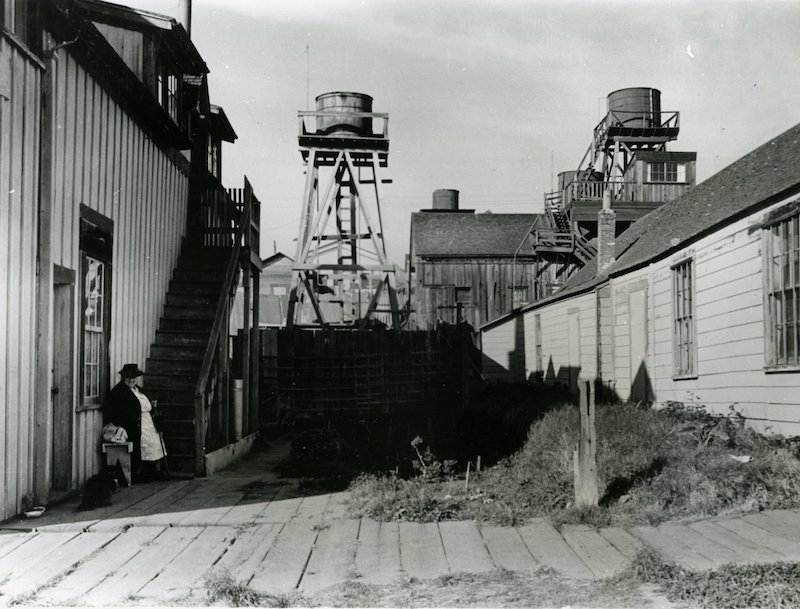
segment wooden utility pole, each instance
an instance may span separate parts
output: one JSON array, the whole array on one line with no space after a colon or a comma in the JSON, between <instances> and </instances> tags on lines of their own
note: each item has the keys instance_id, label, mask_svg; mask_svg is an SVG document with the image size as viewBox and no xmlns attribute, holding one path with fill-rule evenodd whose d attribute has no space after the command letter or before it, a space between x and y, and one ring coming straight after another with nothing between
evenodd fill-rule
<instances>
[{"instance_id":1,"label":"wooden utility pole","mask_svg":"<svg viewBox=\"0 0 800 609\"><path fill-rule=\"evenodd\" d=\"M578 507L598 506L598 489L596 455L597 445L595 422L595 401L594 382L584 379L579 379L580 434L578 444L574 452L574 458L575 502Z\"/></svg>"}]
</instances>

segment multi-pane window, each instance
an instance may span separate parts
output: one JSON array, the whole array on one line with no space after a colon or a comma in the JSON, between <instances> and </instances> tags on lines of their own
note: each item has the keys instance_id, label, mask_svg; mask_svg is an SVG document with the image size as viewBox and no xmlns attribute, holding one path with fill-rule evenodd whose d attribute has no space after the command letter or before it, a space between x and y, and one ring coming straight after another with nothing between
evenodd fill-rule
<instances>
[{"instance_id":1,"label":"multi-pane window","mask_svg":"<svg viewBox=\"0 0 800 609\"><path fill-rule=\"evenodd\" d=\"M163 67L158 71L157 80L157 86L158 102L167 112L174 122L178 123L178 80L176 75L171 73L168 69Z\"/></svg>"},{"instance_id":2,"label":"multi-pane window","mask_svg":"<svg viewBox=\"0 0 800 609\"><path fill-rule=\"evenodd\" d=\"M84 301L86 305L84 327L83 396L85 401L98 400L101 396L102 367L104 359L104 337L105 321L104 317L105 299L104 289L105 281L105 264L101 261L87 256L86 261L86 272L84 284Z\"/></svg>"},{"instance_id":3,"label":"multi-pane window","mask_svg":"<svg viewBox=\"0 0 800 609\"><path fill-rule=\"evenodd\" d=\"M673 321L673 338L674 372L676 376L691 375L696 374L695 341L694 293L693 278L693 265L691 260L686 260L672 267Z\"/></svg>"},{"instance_id":4,"label":"multi-pane window","mask_svg":"<svg viewBox=\"0 0 800 609\"><path fill-rule=\"evenodd\" d=\"M686 182L686 163L668 162L651 162L647 164L647 182L653 182L682 183Z\"/></svg>"},{"instance_id":5,"label":"multi-pane window","mask_svg":"<svg viewBox=\"0 0 800 609\"><path fill-rule=\"evenodd\" d=\"M798 322L798 308L800 301L800 215L795 215L776 223L766 229L766 251L768 262L766 277L768 343L767 348L767 362L769 366L792 366L800 364L800 334Z\"/></svg>"}]
</instances>

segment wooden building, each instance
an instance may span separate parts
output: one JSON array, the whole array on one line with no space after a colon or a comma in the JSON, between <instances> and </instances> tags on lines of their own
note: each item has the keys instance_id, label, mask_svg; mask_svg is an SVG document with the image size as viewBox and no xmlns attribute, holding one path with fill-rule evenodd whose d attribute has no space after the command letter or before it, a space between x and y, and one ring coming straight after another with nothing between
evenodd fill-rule
<instances>
[{"instance_id":1,"label":"wooden building","mask_svg":"<svg viewBox=\"0 0 800 609\"><path fill-rule=\"evenodd\" d=\"M521 367L530 375L539 375L545 383L569 384L578 376L599 381L619 399L661 404L672 401L705 406L709 411L728 415L731 408L745 417L750 425L763 431L793 435L800 433L800 326L798 312L800 297L800 177L796 171L800 157L800 128L799 124L745 156L679 198L659 207L621 234L609 256L600 243L600 266L591 263L575 274L558 294L482 326L483 357L495 371L506 369L508 379Z\"/></svg>"},{"instance_id":2,"label":"wooden building","mask_svg":"<svg viewBox=\"0 0 800 609\"><path fill-rule=\"evenodd\" d=\"M223 260L227 261L232 227L245 218L244 204L227 195L209 169L220 164L218 148L233 132L220 110L214 111L208 101L207 68L182 25L167 17L90 0L10 0L0 5L0 188L5 201L0 208L0 233L8 252L0 258L0 355L0 426L4 440L0 453L1 520L17 514L27 501L46 502L49 498L76 490L101 467L100 438L103 400L124 362L144 364L159 350L159 333L180 330L179 317L192 315L187 301L176 315L170 283L188 249L209 242L208 233L228 242ZM160 389L158 375L147 375L146 390L165 403L167 418L173 420L171 452L180 468L183 453L199 464L208 448L205 417L198 418L200 430L185 427L196 418L193 394L189 412L177 412L178 402ZM181 373L183 381L200 382L196 371L188 364ZM199 351L205 352L211 340L207 332ZM183 434L192 441L188 449L179 444Z\"/></svg>"},{"instance_id":3,"label":"wooden building","mask_svg":"<svg viewBox=\"0 0 800 609\"><path fill-rule=\"evenodd\" d=\"M578 267L570 254L546 258L534 253L532 246L531 230L544 216L536 214L477 214L472 210L459 210L454 191L447 191L453 198L442 206L412 214L409 263L408 327L412 329L430 329L441 323L451 324L465 322L477 329L483 324L524 304L551 294Z\"/></svg>"},{"instance_id":4,"label":"wooden building","mask_svg":"<svg viewBox=\"0 0 800 609\"><path fill-rule=\"evenodd\" d=\"M680 129L680 112L661 110L661 91L652 88L638 87L617 90L609 94L607 100L607 113L593 129L590 144L577 169L561 172L558 177L558 190L545 194L544 205L546 218L534 232L534 250L541 255L572 252L582 265L594 255L594 241L598 233L598 212L605 206L614 210L616 217L616 235L620 234L636 221L661 205L686 193L695 185L696 153L668 151L667 145L677 139Z\"/></svg>"}]
</instances>

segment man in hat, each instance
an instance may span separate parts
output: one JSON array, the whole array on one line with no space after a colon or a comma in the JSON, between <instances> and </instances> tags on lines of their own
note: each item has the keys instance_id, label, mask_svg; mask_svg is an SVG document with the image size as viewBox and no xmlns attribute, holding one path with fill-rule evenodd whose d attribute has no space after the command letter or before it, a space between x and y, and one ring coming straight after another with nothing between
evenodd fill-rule
<instances>
[{"instance_id":1,"label":"man in hat","mask_svg":"<svg viewBox=\"0 0 800 609\"><path fill-rule=\"evenodd\" d=\"M151 402L138 385L137 381L145 373L134 363L126 363L119 372L121 380L110 392L105 407L106 423L112 423L127 430L129 440L133 442L133 451L131 455L131 466L134 480L142 481L148 477L163 477L162 464L166 456L161 439L151 416L153 407Z\"/></svg>"}]
</instances>

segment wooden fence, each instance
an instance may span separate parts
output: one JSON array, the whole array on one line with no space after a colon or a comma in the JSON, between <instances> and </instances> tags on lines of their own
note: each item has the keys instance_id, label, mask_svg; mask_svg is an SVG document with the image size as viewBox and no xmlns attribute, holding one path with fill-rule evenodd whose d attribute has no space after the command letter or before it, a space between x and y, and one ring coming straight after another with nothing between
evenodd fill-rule
<instances>
[{"instance_id":1,"label":"wooden fence","mask_svg":"<svg viewBox=\"0 0 800 609\"><path fill-rule=\"evenodd\" d=\"M392 415L422 410L440 412L466 404L469 398L469 378L478 356L469 326L444 326L432 331L401 331L389 329L355 329L261 328L261 391L262 421L284 421L333 414Z\"/></svg>"}]
</instances>

